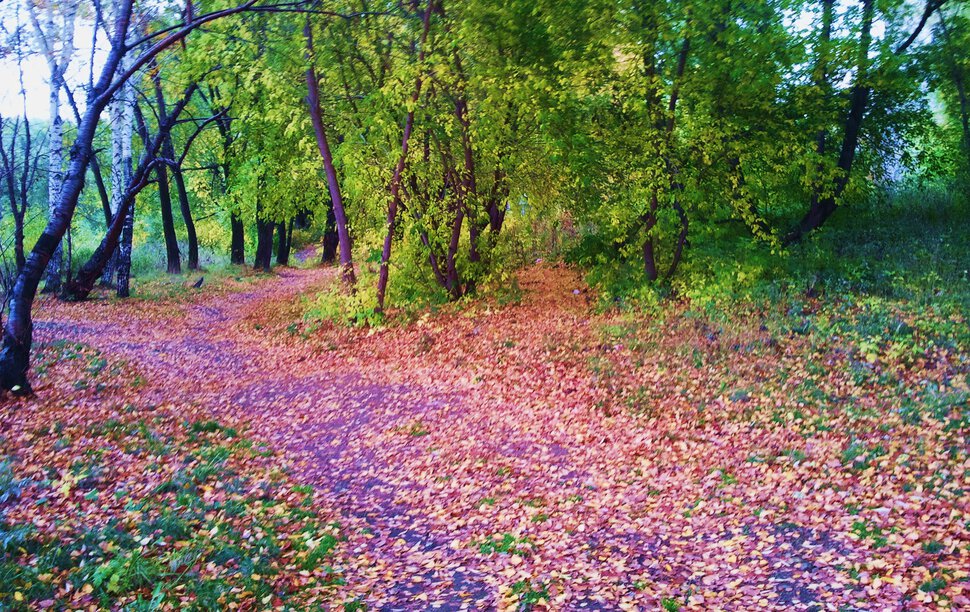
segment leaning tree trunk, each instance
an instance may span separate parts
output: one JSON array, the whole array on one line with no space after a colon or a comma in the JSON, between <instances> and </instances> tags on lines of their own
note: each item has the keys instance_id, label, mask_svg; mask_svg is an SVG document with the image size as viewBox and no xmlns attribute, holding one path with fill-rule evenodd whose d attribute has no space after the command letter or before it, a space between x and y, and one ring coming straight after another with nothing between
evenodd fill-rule
<instances>
[{"instance_id":1,"label":"leaning tree trunk","mask_svg":"<svg viewBox=\"0 0 970 612\"><path fill-rule=\"evenodd\" d=\"M840 172L834 183L827 188L820 186L818 192L813 197L809 210L801 220L795 230L786 237L785 244L791 244L797 242L805 235L821 227L836 210L838 201L848 185L857 150L871 88L868 83L869 68L870 62L869 55L872 39L871 31L874 14L874 0L864 0L860 38L860 45L856 71L856 80L851 92L849 109L844 124L843 138L837 163Z\"/></svg>"},{"instance_id":2,"label":"leaning tree trunk","mask_svg":"<svg viewBox=\"0 0 970 612\"><path fill-rule=\"evenodd\" d=\"M18 276L10 296L9 310L3 333L3 345L0 351L0 387L20 392L30 392L30 386L27 377L33 329L31 317L31 308L41 280L49 262L68 228L83 186L87 165L92 154L94 135L100 114L107 102L95 97L88 107L78 127L78 134L71 152L70 164L48 223L35 244L22 271ZM113 50L106 61L106 67L113 67ZM99 85L103 92L110 80L103 78Z\"/></svg>"},{"instance_id":3,"label":"leaning tree trunk","mask_svg":"<svg viewBox=\"0 0 970 612\"><path fill-rule=\"evenodd\" d=\"M175 106L171 115L159 124L158 133L154 138L150 138L146 130L142 133L145 149L141 161L122 191L121 186L116 186L122 196L117 213L109 220L107 233L99 246L89 259L81 268L76 278L67 282L62 293L62 298L66 300L79 301L86 299L92 290L95 282L110 258L112 253L117 252L119 241L126 227L130 233L133 218L129 214L138 194L147 184L155 166L166 163L156 157L162 142L170 137L170 131L195 91L197 85L193 84L189 87L181 100ZM196 134L204 127L204 123L197 129Z\"/></svg>"},{"instance_id":4,"label":"leaning tree trunk","mask_svg":"<svg viewBox=\"0 0 970 612\"><path fill-rule=\"evenodd\" d=\"M93 289L96 280L108 264L110 260L116 257L120 238L128 224L130 210L139 186L125 194L119 204L119 211L114 216L102 241L87 262L83 264L74 279L65 284L62 294L62 298L69 301L84 301Z\"/></svg>"},{"instance_id":5,"label":"leaning tree trunk","mask_svg":"<svg viewBox=\"0 0 970 612\"><path fill-rule=\"evenodd\" d=\"M351 240L341 192L325 127L323 123L322 114L319 98L319 84L312 64L313 58L313 44L311 23L309 15L305 21L304 33L306 42L307 58L310 62L305 75L308 93L307 100L310 115L319 151L323 162L338 238L342 281L347 287L354 287L356 280L353 265Z\"/></svg>"},{"instance_id":6,"label":"leaning tree trunk","mask_svg":"<svg viewBox=\"0 0 970 612\"><path fill-rule=\"evenodd\" d=\"M115 32L103 63L98 81L88 90L86 107L79 121L67 171L56 200L56 205L45 228L36 242L22 272L18 275L10 295L8 316L4 325L2 344L0 351L0 387L19 393L31 391L27 376L33 331L31 310L41 279L54 252L71 223L84 182L88 164L92 155L95 133L100 117L112 95L149 59L183 38L199 26L224 16L239 13L249 9L256 1L250 0L236 7L198 17L191 23L166 35L133 63L132 67L116 79L116 70L121 59L129 50L126 40L133 4L130 0L122 3L115 19Z\"/></svg>"}]
</instances>

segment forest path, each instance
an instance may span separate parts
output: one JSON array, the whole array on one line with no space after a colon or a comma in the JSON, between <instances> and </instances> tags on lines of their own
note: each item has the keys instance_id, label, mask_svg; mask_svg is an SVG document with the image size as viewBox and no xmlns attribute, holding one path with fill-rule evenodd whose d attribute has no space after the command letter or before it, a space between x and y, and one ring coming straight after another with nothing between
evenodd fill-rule
<instances>
[{"instance_id":1,"label":"forest path","mask_svg":"<svg viewBox=\"0 0 970 612\"><path fill-rule=\"evenodd\" d=\"M333 563L346 581L342 599L360 598L375 610L493 608L542 598L570 608L617 609L670 597L682 602L761 602L777 609L817 609L817 602L855 600L840 568L867 553L820 524L816 529L750 513L750 507L777 507L778 483L813 476L744 462L757 453L778 453L793 441L786 431L751 437L749 424L715 413L732 407L711 396L711 416L704 418L678 391L655 398L656 418L612 404L645 401L616 386L609 361L636 340L603 338L604 326L624 323L591 313L583 284L571 269L538 265L521 273L522 301L503 306L473 301L406 325L359 331L329 326L304 334L301 301L333 283L333 269L281 269L274 278L197 291L180 290L161 300L96 300L83 304L43 304L37 315L38 341L68 337L133 363L147 382L138 392L142 401L169 405L189 417L243 423L248 435L271 445L297 480L314 484L316 503L338 519L346 539ZM741 570L724 571L724 567L746 567L746 582L732 583ZM724 485L746 479L744 488Z\"/></svg>"},{"instance_id":2,"label":"forest path","mask_svg":"<svg viewBox=\"0 0 970 612\"><path fill-rule=\"evenodd\" d=\"M245 423L253 436L282 451L297 476L316 485L321 502L340 511L344 528L363 538L357 552L364 557L358 582L370 602L386 609L412 609L416 597L447 609L495 605L497 590L485 584L463 550L456 551L434 511L447 505L436 497L449 494L447 490L427 490L425 479L435 480L426 444L416 444L447 419L463 430L461 399L447 377L437 380L418 375L420 367L402 371L382 353L381 342L359 342L361 333L332 329L321 339L303 339L293 328L301 326L301 297L311 297L334 282L333 269L285 269L274 277L229 290L192 290L176 286L172 297L122 302L104 298L73 305L46 300L35 318L37 342L67 339L91 345L111 357L133 363L147 383L140 393L141 400L176 406L198 419L229 417ZM498 425L503 433L480 442L529 464L533 453L563 458L566 452L556 443L538 444L509 440L508 423ZM417 343L421 352L431 336L423 331ZM488 497L489 487L479 487L475 502ZM402 469L402 463L422 466L416 474ZM364 365L373 357L378 367ZM431 450L432 464L439 452ZM462 335L479 335L477 329ZM574 466L564 472L578 473Z\"/></svg>"}]
</instances>

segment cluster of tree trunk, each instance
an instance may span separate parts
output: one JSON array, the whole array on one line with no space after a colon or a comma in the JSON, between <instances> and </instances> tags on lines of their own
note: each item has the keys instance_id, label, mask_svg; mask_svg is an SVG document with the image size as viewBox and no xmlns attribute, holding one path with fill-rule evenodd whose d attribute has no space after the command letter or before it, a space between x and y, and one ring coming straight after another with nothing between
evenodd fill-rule
<instances>
[{"instance_id":1,"label":"cluster of tree trunk","mask_svg":"<svg viewBox=\"0 0 970 612\"><path fill-rule=\"evenodd\" d=\"M213 123L222 140L222 160L209 169L228 195L237 136L230 111L211 85L206 93L200 79L183 90L177 100L164 86L158 55L207 22L249 10L292 12L311 8L301 0L276 6L249 0L229 8L195 16L188 3L181 23L150 33L134 12L135 0L114 0L95 11L94 38L107 33L107 55L94 62L82 106L64 80L74 53L75 24L82 12L78 0L27 4L35 43L47 64L50 86L46 165L26 119L0 119L0 186L7 196L15 230L16 278L8 292L10 304L0 349L0 387L26 391L32 332L30 308L44 279L44 290L72 300L86 299L99 279L123 297L129 295L136 195L152 183L157 189L168 273L199 269L199 244L186 179L186 160L194 138ZM478 103L465 75L466 64L474 69L459 41L447 37L450 25L443 0L413 0L397 7L415 33L405 38L390 35L369 54L330 48L337 62L364 68L354 78L372 81L360 89L383 89L393 57L405 57L417 68L404 81L406 99L388 165L387 199L376 290L378 312L385 308L395 237L401 236L402 214L414 218L432 276L453 300L475 290L475 275L465 271L464 262L484 268L503 227L512 184L503 165L504 150L514 148L517 131L514 108L507 113L508 145L481 151L471 122ZM644 127L657 137L649 139L658 160L657 175L626 241L641 252L645 275L652 281L673 276L683 257L691 227L677 144L684 130L677 121L690 102L689 67L704 55L706 35L717 41L732 17L729 3L724 10L724 25L704 34L692 30L693 15L684 19L683 30L664 37L664 9L637 1L630 8L644 34L638 51L647 111ZM790 245L825 224L846 194L875 86L892 66L891 57L905 54L936 11L940 15L938 31L947 42L951 36L941 8L946 0L927 0L913 32L893 49L880 54L872 32L879 8L874 0L859 0L858 37L850 73L853 81L837 120L806 131L821 162L806 213L783 240ZM344 286L353 291L356 284L350 219L333 148L344 139L324 102L336 98L332 91L321 94L314 37L316 6L307 12L297 52L305 55L306 106L329 195L322 261L338 263ZM62 241L68 236L78 199L88 175L93 175L104 213L106 231L98 248L74 276L62 260ZM282 217L258 200L262 185L256 191L254 268L269 271L275 258L277 266L289 264L294 228L304 223L300 215ZM821 23L812 61L814 85L822 92L834 92L831 43L836 21L836 0L821 0ZM30 191L40 170L47 170L48 223L28 257L24 245L24 225ZM111 118L110 179L106 181L92 143L103 112ZM970 110L961 63L951 61L966 148L970 156ZM239 210L230 212L231 262L245 264L245 220ZM679 225L669 255L659 251L658 223L671 218ZM740 155L732 154L726 161L734 180L735 198L744 199L744 176ZM151 75L150 92L137 98L131 79L145 69ZM208 117L183 117L192 99L208 101ZM68 149L62 111L72 110L77 129ZM344 99L356 114L359 93L344 79ZM142 152L136 166L133 162L132 138L137 134ZM187 240L184 253L178 237L182 227ZM366 10L354 19L367 20Z\"/></svg>"},{"instance_id":2,"label":"cluster of tree trunk","mask_svg":"<svg viewBox=\"0 0 970 612\"><path fill-rule=\"evenodd\" d=\"M53 163L49 166L51 190L49 221L18 274L9 296L9 311L4 325L0 361L0 387L21 393L31 391L27 375L33 336L31 308L44 273L51 261L55 259L56 275L51 289L60 288L60 269L55 257L72 220L94 152L93 145L97 126L105 109L129 80L160 53L183 39L193 30L216 19L251 9L258 0L248 0L240 5L194 17L189 21L149 37L140 39L140 44L129 38L133 29L133 0L117 0L113 7L111 23L96 24L95 32L103 25L109 36L109 47L96 82L93 77L88 88L83 114L78 112L78 123L66 170ZM126 193L102 245L102 259L106 261L112 249L111 244L121 230L123 213L127 218L134 194ZM59 106L60 88L64 88L63 67L59 65L52 69L52 88L59 88L51 98L51 107ZM52 121L50 139L52 153L56 147L60 152L62 136L58 136L59 112L57 121ZM143 175L156 166L159 160L142 160ZM129 188L128 193L141 187L147 179L143 179ZM93 282L101 273L103 263L91 276ZM157 136L154 142L161 147L161 140Z\"/></svg>"}]
</instances>

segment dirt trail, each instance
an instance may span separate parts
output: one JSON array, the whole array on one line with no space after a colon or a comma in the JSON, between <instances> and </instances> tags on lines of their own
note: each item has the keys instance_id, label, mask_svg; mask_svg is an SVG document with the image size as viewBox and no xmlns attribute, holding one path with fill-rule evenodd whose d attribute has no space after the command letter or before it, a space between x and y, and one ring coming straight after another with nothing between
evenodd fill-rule
<instances>
[{"instance_id":1,"label":"dirt trail","mask_svg":"<svg viewBox=\"0 0 970 612\"><path fill-rule=\"evenodd\" d=\"M449 544L422 526L423 510L398 501L409 493L388 477L398 469L369 438L374 433L403 428L418 420L432 421L447 402L422 384L377 384L348 369L335 367L335 360L302 354L308 347L296 337L275 338L280 329L265 330L266 320L281 320L301 295L311 295L330 284L334 274L328 269L288 269L246 291L206 296L204 289L179 305L180 315L160 322L155 311L134 302L124 318L101 322L97 315L82 324L74 317L78 304L42 310L35 325L37 341L68 339L92 345L113 358L122 358L136 365L149 382L141 397L156 402L195 407L198 418L233 417L248 422L254 436L281 450L298 477L315 485L322 503L338 508L351 532L366 534L366 556L380 557L404 569L440 556ZM407 609L419 591L437 590L446 609L465 607L494 599L490 589L466 571L439 573L425 570L398 576L400 584L384 584L381 600L388 609ZM122 306L116 303L91 302L95 310L116 310Z\"/></svg>"}]
</instances>

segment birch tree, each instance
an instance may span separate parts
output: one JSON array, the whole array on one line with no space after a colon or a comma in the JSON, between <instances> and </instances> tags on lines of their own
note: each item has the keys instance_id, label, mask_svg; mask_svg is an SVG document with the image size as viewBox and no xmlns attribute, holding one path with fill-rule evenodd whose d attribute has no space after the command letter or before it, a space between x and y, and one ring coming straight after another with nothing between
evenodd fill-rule
<instances>
[{"instance_id":1,"label":"birch tree","mask_svg":"<svg viewBox=\"0 0 970 612\"><path fill-rule=\"evenodd\" d=\"M26 2L38 47L46 61L49 72L48 182L48 194L49 214L52 218L55 213L59 195L64 179L64 128L61 113L62 92L65 87L65 76L75 51L74 44L75 24L80 4L79 0L63 0L58 2L48 1L41 14L42 7L30 1ZM60 290L63 261L61 244L58 242L48 264L44 292L56 292Z\"/></svg>"},{"instance_id":2,"label":"birch tree","mask_svg":"<svg viewBox=\"0 0 970 612\"><path fill-rule=\"evenodd\" d=\"M94 149L94 137L101 115L119 90L152 59L199 27L214 20L252 9L259 0L248 0L242 4L200 15L158 32L154 32L135 40L130 30L134 0L121 0L110 28L110 48L93 86L87 92L85 105L71 149L70 161L56 197L47 225L32 250L23 269L18 275L12 291L8 316L4 326L2 345L0 349L0 387L19 393L30 393L31 389L27 376L33 337L31 310L43 273L59 245L73 218ZM127 70L120 70L122 60L129 55L134 58Z\"/></svg>"},{"instance_id":3,"label":"birch tree","mask_svg":"<svg viewBox=\"0 0 970 612\"><path fill-rule=\"evenodd\" d=\"M121 204L124 198L126 186L130 184L132 176L132 128L134 116L134 89L131 83L126 82L119 90L118 94L109 106L109 119L111 127L111 156L112 160L111 177L112 188L110 205L112 218L121 208ZM118 250L114 249L102 273L102 285L115 286L118 269ZM133 225L134 206L131 206L130 218ZM126 69L126 61L122 59L121 66L122 71Z\"/></svg>"}]
</instances>

